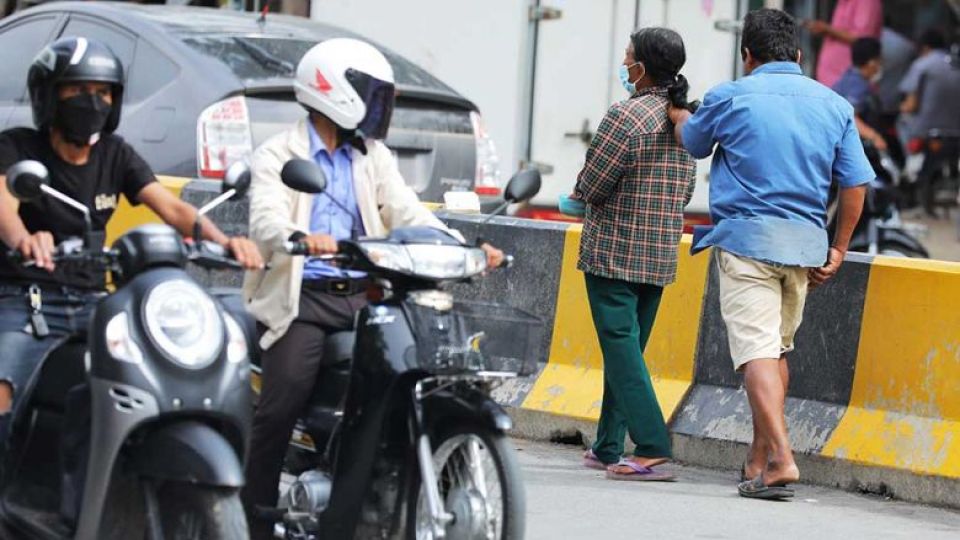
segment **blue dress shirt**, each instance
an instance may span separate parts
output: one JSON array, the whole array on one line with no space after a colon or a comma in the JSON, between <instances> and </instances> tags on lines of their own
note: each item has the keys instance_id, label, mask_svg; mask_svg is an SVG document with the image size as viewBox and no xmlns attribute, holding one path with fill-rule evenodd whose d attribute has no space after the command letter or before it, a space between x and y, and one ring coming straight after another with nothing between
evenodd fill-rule
<instances>
[{"instance_id":1,"label":"blue dress shirt","mask_svg":"<svg viewBox=\"0 0 960 540\"><path fill-rule=\"evenodd\" d=\"M715 246L735 254L764 262L789 266L816 267L824 265L827 255L826 208L830 183L835 179L843 189L871 182L876 176L865 155L855 126L852 106L832 90L803 75L799 65L788 62L772 62L759 67L747 77L717 86L707 93L699 110L682 129L683 144L694 157L701 158L714 154L710 177L710 201L713 226L695 228L693 253Z\"/></svg>"},{"instance_id":2,"label":"blue dress shirt","mask_svg":"<svg viewBox=\"0 0 960 540\"><path fill-rule=\"evenodd\" d=\"M311 123L307 122L310 145L310 155L323 171L327 180L325 192L314 196L311 209L310 228L311 234L327 234L338 240L351 239L351 227L356 228L358 236L362 236L364 230L355 194L353 182L351 147L349 143L341 144L331 155ZM365 276L362 272L345 271L314 258L306 258L303 279L344 278L355 278ZM352 213L348 214L331 201L331 196Z\"/></svg>"}]
</instances>

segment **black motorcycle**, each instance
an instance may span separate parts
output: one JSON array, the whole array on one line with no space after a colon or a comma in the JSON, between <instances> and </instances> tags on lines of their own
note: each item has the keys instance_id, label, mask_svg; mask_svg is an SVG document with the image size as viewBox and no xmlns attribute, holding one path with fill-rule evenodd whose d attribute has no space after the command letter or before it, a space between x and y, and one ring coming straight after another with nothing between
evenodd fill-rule
<instances>
[{"instance_id":1,"label":"black motorcycle","mask_svg":"<svg viewBox=\"0 0 960 540\"><path fill-rule=\"evenodd\" d=\"M0 489L0 520L5 538L102 540L141 538L149 539L234 540L247 537L247 526L237 492L243 483L242 463L248 442L251 403L249 350L254 338L241 306L231 314L220 301L201 289L183 269L188 262L210 268L238 268L221 247L205 243L188 244L167 225L144 225L125 234L108 251L103 248L103 235L88 230L82 241L61 243L54 259L58 264L86 265L92 269L111 272L116 289L95 306L86 341L67 341L46 358L37 383L29 389L14 425ZM90 441L80 513L75 527L60 519L61 475L58 456L67 389L86 383L90 402ZM89 210L50 187L46 169L38 162L20 162L7 171L8 190L23 201L50 195L83 212L89 225ZM199 216L226 199L239 197L249 185L249 171L240 165L228 173L221 198L197 212Z\"/></svg>"},{"instance_id":2,"label":"black motorcycle","mask_svg":"<svg viewBox=\"0 0 960 540\"><path fill-rule=\"evenodd\" d=\"M444 288L447 283L469 281L488 271L484 252L434 228L415 227L394 230L387 238L342 241L338 255L320 257L350 269L365 272L378 284L370 304L358 313L355 330L329 335L311 401L299 420L284 469L296 477L277 509L267 510L277 521L276 536L289 539L369 538L485 540L520 539L524 535L525 499L520 474L506 434L512 419L490 396L491 388L507 379L532 373L536 368L536 352L541 344L542 322L526 312L506 306L458 301ZM294 160L284 167L282 179L290 188L309 193L321 193L326 185L321 170L311 161ZM539 190L540 174L530 170L516 175L505 190L507 202L519 202L530 198ZM306 254L305 245L289 244L290 254Z\"/></svg>"},{"instance_id":3,"label":"black motorcycle","mask_svg":"<svg viewBox=\"0 0 960 540\"><path fill-rule=\"evenodd\" d=\"M868 186L862 213L850 241L849 251L878 255L921 258L929 258L929 253L923 244L916 238L908 225L902 222L899 209L900 199L899 190L901 175L899 170L890 155L879 150L870 143L865 141L864 146L865 153L877 176ZM836 190L831 192L828 229L832 238L837 225Z\"/></svg>"}]
</instances>

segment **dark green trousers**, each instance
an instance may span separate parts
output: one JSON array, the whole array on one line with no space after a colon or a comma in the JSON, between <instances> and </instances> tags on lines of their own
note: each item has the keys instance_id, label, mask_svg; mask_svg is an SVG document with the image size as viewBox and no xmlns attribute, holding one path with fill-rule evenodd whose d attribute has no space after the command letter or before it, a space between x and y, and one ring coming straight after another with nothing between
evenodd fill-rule
<instances>
[{"instance_id":1,"label":"dark green trousers","mask_svg":"<svg viewBox=\"0 0 960 540\"><path fill-rule=\"evenodd\" d=\"M608 279L585 273L586 286L593 319L603 355L604 367L604 386L602 406L594 452L601 461L608 464L618 462L624 451L624 439L627 432L636 446L634 455L651 458L671 456L670 437L644 359L643 352L651 332L662 295L663 287Z\"/></svg>"}]
</instances>

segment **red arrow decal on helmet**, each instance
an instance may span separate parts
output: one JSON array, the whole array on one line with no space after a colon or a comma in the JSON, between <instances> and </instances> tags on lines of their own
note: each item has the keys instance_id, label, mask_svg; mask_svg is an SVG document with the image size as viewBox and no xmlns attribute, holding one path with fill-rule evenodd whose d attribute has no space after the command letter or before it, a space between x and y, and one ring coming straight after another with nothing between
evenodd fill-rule
<instances>
[{"instance_id":1,"label":"red arrow decal on helmet","mask_svg":"<svg viewBox=\"0 0 960 540\"><path fill-rule=\"evenodd\" d=\"M316 69L316 75L315 88L323 93L329 93L333 89L332 85L328 82L319 69Z\"/></svg>"}]
</instances>

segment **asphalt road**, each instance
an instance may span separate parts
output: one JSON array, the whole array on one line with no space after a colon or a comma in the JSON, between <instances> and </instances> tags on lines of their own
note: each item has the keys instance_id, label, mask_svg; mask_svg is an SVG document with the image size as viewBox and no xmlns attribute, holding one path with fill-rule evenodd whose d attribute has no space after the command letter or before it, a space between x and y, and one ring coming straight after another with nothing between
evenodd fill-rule
<instances>
[{"instance_id":1,"label":"asphalt road","mask_svg":"<svg viewBox=\"0 0 960 540\"><path fill-rule=\"evenodd\" d=\"M527 493L527 540L568 539L726 539L749 540L800 539L823 540L893 539L960 540L960 512L904 503L814 486L797 485L797 498L790 502L771 502L742 499L736 494L735 473L667 465L679 477L675 483L618 482L606 480L601 472L582 468L580 464L581 451L577 447L514 441L525 478Z\"/></svg>"}]
</instances>

